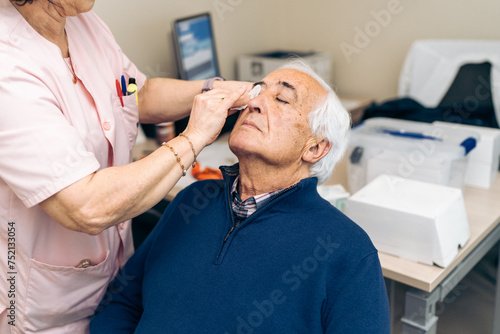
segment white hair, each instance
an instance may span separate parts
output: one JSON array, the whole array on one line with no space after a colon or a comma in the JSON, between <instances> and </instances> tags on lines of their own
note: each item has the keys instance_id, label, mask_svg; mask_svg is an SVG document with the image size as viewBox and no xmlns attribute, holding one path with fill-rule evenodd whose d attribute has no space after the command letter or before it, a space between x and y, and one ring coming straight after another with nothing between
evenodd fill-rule
<instances>
[{"instance_id":1,"label":"white hair","mask_svg":"<svg viewBox=\"0 0 500 334\"><path fill-rule=\"evenodd\" d=\"M309 113L308 117L308 121L312 134L327 141L332 145L330 151L321 159L311 166L310 175L318 178L318 184L325 182L330 176L335 166L342 158L346 150L348 144L349 130L351 126L351 120L350 115L343 106L332 88L302 59L296 58L283 65L280 69L294 69L309 75L314 79L326 90L327 94L326 100L314 110Z\"/></svg>"}]
</instances>

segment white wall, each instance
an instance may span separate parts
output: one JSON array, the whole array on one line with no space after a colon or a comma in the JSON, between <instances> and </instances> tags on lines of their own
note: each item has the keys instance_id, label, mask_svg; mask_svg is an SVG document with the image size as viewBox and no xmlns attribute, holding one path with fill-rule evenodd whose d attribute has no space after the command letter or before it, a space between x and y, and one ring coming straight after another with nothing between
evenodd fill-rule
<instances>
[{"instance_id":1,"label":"white wall","mask_svg":"<svg viewBox=\"0 0 500 334\"><path fill-rule=\"evenodd\" d=\"M396 96L398 76L407 51L414 40L426 38L445 38L500 39L500 1L491 0L335 0L192 0L183 2L171 0L97 0L94 9L109 26L125 52L147 76L177 76L171 38L171 24L174 19L206 11L212 12L222 75L229 79L235 78L235 58L240 54L285 49L302 51L315 50L326 51L332 54L333 70L332 81L342 95L372 97L379 99L390 98ZM364 33L368 38L362 39Z\"/></svg>"}]
</instances>

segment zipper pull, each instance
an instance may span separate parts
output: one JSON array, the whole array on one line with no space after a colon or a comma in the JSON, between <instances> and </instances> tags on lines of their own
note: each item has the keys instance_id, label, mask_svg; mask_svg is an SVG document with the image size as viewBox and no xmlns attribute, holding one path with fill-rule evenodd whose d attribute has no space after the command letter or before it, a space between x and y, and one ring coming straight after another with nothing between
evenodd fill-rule
<instances>
[{"instance_id":1,"label":"zipper pull","mask_svg":"<svg viewBox=\"0 0 500 334\"><path fill-rule=\"evenodd\" d=\"M233 231L235 227L233 223L233 225L231 227L230 231L229 231L224 240L224 242L226 242L230 235Z\"/></svg>"}]
</instances>

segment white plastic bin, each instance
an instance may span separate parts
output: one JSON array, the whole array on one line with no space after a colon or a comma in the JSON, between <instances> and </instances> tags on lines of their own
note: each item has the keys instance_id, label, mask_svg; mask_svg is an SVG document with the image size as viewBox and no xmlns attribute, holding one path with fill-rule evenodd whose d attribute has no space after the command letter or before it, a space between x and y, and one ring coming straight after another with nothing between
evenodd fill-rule
<instances>
[{"instance_id":1,"label":"white plastic bin","mask_svg":"<svg viewBox=\"0 0 500 334\"><path fill-rule=\"evenodd\" d=\"M492 185L498 176L500 160L500 129L475 126L459 124L440 122L437 121L432 124L436 126L450 127L474 131L480 134L480 141L476 147L471 153L468 158L468 162L465 174L465 185L486 189L490 189Z\"/></svg>"},{"instance_id":2,"label":"white plastic bin","mask_svg":"<svg viewBox=\"0 0 500 334\"><path fill-rule=\"evenodd\" d=\"M476 132L437 126L427 123L378 117L369 119L357 126L351 130L350 147L348 151L348 174L349 192L354 193L379 175L385 174L463 189L467 155L475 146L480 137Z\"/></svg>"}]
</instances>

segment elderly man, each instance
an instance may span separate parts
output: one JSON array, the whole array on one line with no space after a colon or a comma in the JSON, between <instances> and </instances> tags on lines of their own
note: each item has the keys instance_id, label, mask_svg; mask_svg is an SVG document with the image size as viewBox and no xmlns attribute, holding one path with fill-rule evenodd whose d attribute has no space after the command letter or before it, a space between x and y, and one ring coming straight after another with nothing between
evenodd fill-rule
<instances>
[{"instance_id":1,"label":"elderly man","mask_svg":"<svg viewBox=\"0 0 500 334\"><path fill-rule=\"evenodd\" d=\"M91 333L296 333L389 333L388 301L377 252L364 231L317 194L317 184L327 179L333 167L344 153L350 121L348 115L329 86L303 63L297 62L273 72L256 84L261 86L261 91L241 114L230 136L229 145L239 160L239 165L221 168L225 179L197 182L178 194L154 230L111 285L91 323Z\"/></svg>"}]
</instances>

